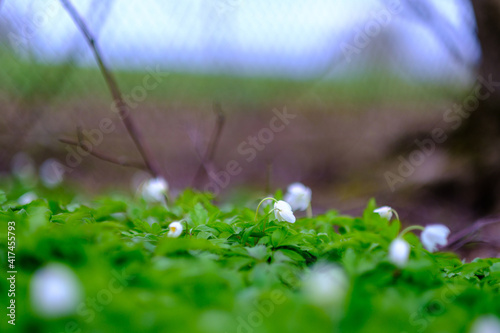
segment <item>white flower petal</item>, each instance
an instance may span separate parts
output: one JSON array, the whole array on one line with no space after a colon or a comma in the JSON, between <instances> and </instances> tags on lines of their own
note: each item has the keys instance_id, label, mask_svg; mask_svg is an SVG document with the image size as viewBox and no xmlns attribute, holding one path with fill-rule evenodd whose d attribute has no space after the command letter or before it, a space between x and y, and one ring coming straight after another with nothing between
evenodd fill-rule
<instances>
[{"instance_id":1,"label":"white flower petal","mask_svg":"<svg viewBox=\"0 0 500 333\"><path fill-rule=\"evenodd\" d=\"M274 209L275 218L280 222L284 221L283 220L281 216L281 212L279 211L280 210Z\"/></svg>"},{"instance_id":2,"label":"white flower petal","mask_svg":"<svg viewBox=\"0 0 500 333\"><path fill-rule=\"evenodd\" d=\"M18 202L20 205L24 205L28 204L37 199L38 199L37 195L33 192L27 192L18 198Z\"/></svg>"},{"instance_id":3,"label":"white flower petal","mask_svg":"<svg viewBox=\"0 0 500 333\"><path fill-rule=\"evenodd\" d=\"M292 223L294 223L296 220L291 207L288 203L282 200L275 202L274 207L275 216L278 221L284 221Z\"/></svg>"},{"instance_id":4,"label":"white flower petal","mask_svg":"<svg viewBox=\"0 0 500 333\"><path fill-rule=\"evenodd\" d=\"M169 237L176 238L180 236L182 234L183 228L182 224L179 222L173 222L169 224L169 231L167 235Z\"/></svg>"},{"instance_id":5,"label":"white flower petal","mask_svg":"<svg viewBox=\"0 0 500 333\"><path fill-rule=\"evenodd\" d=\"M444 225L438 224L436 225L432 225L426 226L424 230L421 234L421 241L424 247L430 252L434 252L438 249L438 245L442 246L446 246L448 242L447 237L449 236L450 232L449 228Z\"/></svg>"},{"instance_id":6,"label":"white flower petal","mask_svg":"<svg viewBox=\"0 0 500 333\"><path fill-rule=\"evenodd\" d=\"M53 188L57 186L62 183L66 169L64 165L57 160L52 158L50 158L45 161L41 165L39 170L40 178L43 184L48 188Z\"/></svg>"},{"instance_id":7,"label":"white flower petal","mask_svg":"<svg viewBox=\"0 0 500 333\"><path fill-rule=\"evenodd\" d=\"M327 306L341 302L344 300L349 288L349 280L344 270L339 266L326 263L317 263L312 268L310 272L305 276L302 289L305 297L310 301L321 306Z\"/></svg>"},{"instance_id":8,"label":"white flower petal","mask_svg":"<svg viewBox=\"0 0 500 333\"><path fill-rule=\"evenodd\" d=\"M78 278L70 268L61 264L50 264L36 271L30 283L30 298L32 307L35 312L44 317L51 318L55 318L73 314L76 310L77 306L81 301L82 297L82 287Z\"/></svg>"},{"instance_id":9,"label":"white flower petal","mask_svg":"<svg viewBox=\"0 0 500 333\"><path fill-rule=\"evenodd\" d=\"M311 189L300 183L294 183L289 186L287 192L285 195L284 200L290 204L292 210L300 210L305 211L310 204L311 200L311 193L312 195Z\"/></svg>"},{"instance_id":10,"label":"white flower petal","mask_svg":"<svg viewBox=\"0 0 500 333\"><path fill-rule=\"evenodd\" d=\"M500 319L497 317L493 315L487 315L480 317L474 321L474 323L471 328L470 333L500 333Z\"/></svg>"},{"instance_id":11,"label":"white flower petal","mask_svg":"<svg viewBox=\"0 0 500 333\"><path fill-rule=\"evenodd\" d=\"M410 245L403 239L398 237L390 243L389 252L389 260L396 265L400 267L404 267L407 263L409 258L410 250Z\"/></svg>"},{"instance_id":12,"label":"white flower petal","mask_svg":"<svg viewBox=\"0 0 500 333\"><path fill-rule=\"evenodd\" d=\"M385 219L389 220L392 218L393 212L392 208L388 206L383 206L374 210L374 214L375 213L379 214L382 218L387 218Z\"/></svg>"},{"instance_id":13,"label":"white flower petal","mask_svg":"<svg viewBox=\"0 0 500 333\"><path fill-rule=\"evenodd\" d=\"M11 162L11 170L14 175L24 180L34 180L36 173L36 167L34 162L32 158L27 154L23 152L18 152L12 157Z\"/></svg>"},{"instance_id":14,"label":"white flower petal","mask_svg":"<svg viewBox=\"0 0 500 333\"><path fill-rule=\"evenodd\" d=\"M162 178L153 178L146 181L142 186L142 196L146 201L153 202L157 201L162 202L164 199L164 197L168 190L168 183Z\"/></svg>"},{"instance_id":15,"label":"white flower petal","mask_svg":"<svg viewBox=\"0 0 500 333\"><path fill-rule=\"evenodd\" d=\"M282 216L284 220L285 221L291 223L295 223L296 219L292 211L291 210L289 211L284 211L282 212Z\"/></svg>"}]
</instances>

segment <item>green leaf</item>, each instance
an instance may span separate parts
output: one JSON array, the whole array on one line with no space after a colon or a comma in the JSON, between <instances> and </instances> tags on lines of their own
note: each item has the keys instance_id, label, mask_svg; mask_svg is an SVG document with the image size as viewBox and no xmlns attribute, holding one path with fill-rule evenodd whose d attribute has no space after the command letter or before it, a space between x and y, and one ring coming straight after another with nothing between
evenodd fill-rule
<instances>
[{"instance_id":1,"label":"green leaf","mask_svg":"<svg viewBox=\"0 0 500 333\"><path fill-rule=\"evenodd\" d=\"M111 215L115 213L126 212L127 207L124 202L110 199L101 199L99 202L99 207L95 210L94 215L95 220L98 221L109 219Z\"/></svg>"},{"instance_id":2,"label":"green leaf","mask_svg":"<svg viewBox=\"0 0 500 333\"><path fill-rule=\"evenodd\" d=\"M285 238L287 234L286 230L279 228L281 229L277 229L272 233L271 242L274 248L281 246L280 245L280 244Z\"/></svg>"},{"instance_id":3,"label":"green leaf","mask_svg":"<svg viewBox=\"0 0 500 333\"><path fill-rule=\"evenodd\" d=\"M0 191L0 205L6 202L7 201L7 197L5 192L1 190Z\"/></svg>"},{"instance_id":4,"label":"green leaf","mask_svg":"<svg viewBox=\"0 0 500 333\"><path fill-rule=\"evenodd\" d=\"M208 213L206 209L199 203L197 203L194 207L194 209L190 212L190 216L191 220L195 226L197 226L201 224L206 224L208 221Z\"/></svg>"},{"instance_id":5,"label":"green leaf","mask_svg":"<svg viewBox=\"0 0 500 333\"><path fill-rule=\"evenodd\" d=\"M203 239L176 238L171 238L165 237L160 240L157 245L155 254L159 256L166 255L172 255L178 253L185 253L189 250L201 250L214 251L218 248L207 240Z\"/></svg>"},{"instance_id":6,"label":"green leaf","mask_svg":"<svg viewBox=\"0 0 500 333\"><path fill-rule=\"evenodd\" d=\"M52 213L48 207L44 206L30 204L27 210L29 227L31 232L36 230L43 226L48 226L50 219Z\"/></svg>"},{"instance_id":7,"label":"green leaf","mask_svg":"<svg viewBox=\"0 0 500 333\"><path fill-rule=\"evenodd\" d=\"M305 262L305 258L301 255L295 251L288 249L280 249L275 252L279 252L283 254L287 257L296 262Z\"/></svg>"},{"instance_id":8,"label":"green leaf","mask_svg":"<svg viewBox=\"0 0 500 333\"><path fill-rule=\"evenodd\" d=\"M255 245L257 246L251 248L249 247L245 247L245 248L250 256L258 260L264 261L269 255L267 247L264 245Z\"/></svg>"},{"instance_id":9,"label":"green leaf","mask_svg":"<svg viewBox=\"0 0 500 333\"><path fill-rule=\"evenodd\" d=\"M221 233L226 232L232 234L234 233L234 230L231 225L221 222L212 222L206 225L208 226L208 227L216 229L217 231Z\"/></svg>"}]
</instances>

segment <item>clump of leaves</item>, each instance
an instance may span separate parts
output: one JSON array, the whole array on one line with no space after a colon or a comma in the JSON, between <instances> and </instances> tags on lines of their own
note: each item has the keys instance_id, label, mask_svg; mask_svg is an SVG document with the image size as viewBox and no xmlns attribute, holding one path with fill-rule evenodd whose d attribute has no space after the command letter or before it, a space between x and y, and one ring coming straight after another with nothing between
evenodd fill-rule
<instances>
[{"instance_id":1,"label":"clump of leaves","mask_svg":"<svg viewBox=\"0 0 500 333\"><path fill-rule=\"evenodd\" d=\"M319 216L298 218L295 223L278 222L268 207L255 218L255 211L245 207L215 206L210 195L187 190L168 206L113 196L98 199L89 204L65 204L39 198L26 205L18 205L2 193L0 197L0 259L3 268L8 266L8 252L15 252L17 325L11 326L4 317L0 324L1 330L49 332L129 331L202 332L410 332L467 332L475 319L486 314L500 315L500 259L478 259L465 264L453 253L428 253L413 232L403 237L411 246L411 258L404 268L396 267L388 258L389 245L398 235L401 228L399 220L390 221L373 212L376 206L372 199L361 217L344 216L333 210ZM58 317L47 318L34 310L29 288L35 272L51 263L64 264L75 273L84 292L75 310ZM0 282L2 304L9 304L9 281L3 277ZM183 230L179 238L169 237L169 224L179 220ZM8 248L8 226L14 220L16 246Z\"/></svg>"}]
</instances>

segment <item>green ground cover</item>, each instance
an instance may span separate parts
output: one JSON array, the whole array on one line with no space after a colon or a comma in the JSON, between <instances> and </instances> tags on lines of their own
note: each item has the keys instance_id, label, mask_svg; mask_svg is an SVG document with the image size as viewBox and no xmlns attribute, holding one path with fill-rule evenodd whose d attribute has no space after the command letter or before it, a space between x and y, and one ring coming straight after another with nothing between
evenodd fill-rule
<instances>
[{"instance_id":1,"label":"green ground cover","mask_svg":"<svg viewBox=\"0 0 500 333\"><path fill-rule=\"evenodd\" d=\"M272 205L261 209L256 220L255 212L259 199L245 205L215 204L210 195L186 190L167 206L121 195L108 195L89 200L74 197L70 191L45 193L43 198L21 206L17 201L20 186L6 187L0 196L0 260L2 267L0 286L0 299L4 312L12 297L8 296L10 285L6 271L11 263L8 252L14 253L16 326L9 324L5 314L0 322L2 332L316 332L469 332L475 319L492 314L500 317L500 259L479 259L464 264L454 253L442 252L431 253L424 249L419 238L411 231L403 237L411 246L410 260L402 268L389 261L389 245L400 233L401 225L397 218L390 221L374 213L375 201L370 201L361 217L343 216L334 210L309 218L298 213L296 223L278 222L270 211ZM54 310L50 304L41 309L36 295L50 292L33 282L50 269L61 270L72 277L80 293L75 293L74 306ZM184 229L177 238L169 237L169 224L179 220ZM8 243L9 231L15 234L15 247ZM282 198L279 191L274 197Z\"/></svg>"}]
</instances>

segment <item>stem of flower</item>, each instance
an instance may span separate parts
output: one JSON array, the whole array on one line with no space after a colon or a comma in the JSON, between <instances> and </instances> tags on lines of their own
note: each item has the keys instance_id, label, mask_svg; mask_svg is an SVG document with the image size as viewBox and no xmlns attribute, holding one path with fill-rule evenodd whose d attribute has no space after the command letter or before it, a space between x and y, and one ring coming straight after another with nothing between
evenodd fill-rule
<instances>
[{"instance_id":1,"label":"stem of flower","mask_svg":"<svg viewBox=\"0 0 500 333\"><path fill-rule=\"evenodd\" d=\"M261 205L263 202L268 200L272 200L276 202L278 201L274 198L270 197L265 197L267 198L262 199L259 204L256 210L256 212L254 220L255 221L257 220L259 209Z\"/></svg>"},{"instance_id":2,"label":"stem of flower","mask_svg":"<svg viewBox=\"0 0 500 333\"><path fill-rule=\"evenodd\" d=\"M168 208L168 203L171 202L171 199L168 191L167 190L164 194L163 192L164 205Z\"/></svg>"},{"instance_id":3,"label":"stem of flower","mask_svg":"<svg viewBox=\"0 0 500 333\"><path fill-rule=\"evenodd\" d=\"M263 231L265 234L266 223L266 219L263 224ZM276 209L273 208L266 216L270 215L270 214L276 210Z\"/></svg>"},{"instance_id":4,"label":"stem of flower","mask_svg":"<svg viewBox=\"0 0 500 333\"><path fill-rule=\"evenodd\" d=\"M192 237L191 230L189 230L187 221L183 219L183 220L178 221L182 224L183 221L185 223L185 227L186 233L190 234L189 235L189 239L190 238Z\"/></svg>"},{"instance_id":5,"label":"stem of flower","mask_svg":"<svg viewBox=\"0 0 500 333\"><path fill-rule=\"evenodd\" d=\"M408 232L414 230L422 230L422 232L425 228L422 226L417 225L413 225L406 228L402 231L401 230L400 234L397 236L401 238Z\"/></svg>"},{"instance_id":6,"label":"stem of flower","mask_svg":"<svg viewBox=\"0 0 500 333\"><path fill-rule=\"evenodd\" d=\"M308 218L312 218L313 217L312 213L312 209L311 204L310 202L309 204L306 211L306 215Z\"/></svg>"},{"instance_id":7,"label":"stem of flower","mask_svg":"<svg viewBox=\"0 0 500 333\"><path fill-rule=\"evenodd\" d=\"M398 214L396 210L392 209L391 210L394 214L397 220L400 221L399 215Z\"/></svg>"}]
</instances>

